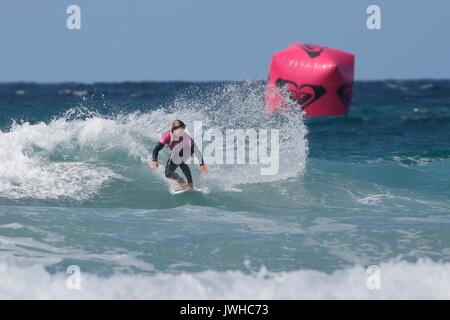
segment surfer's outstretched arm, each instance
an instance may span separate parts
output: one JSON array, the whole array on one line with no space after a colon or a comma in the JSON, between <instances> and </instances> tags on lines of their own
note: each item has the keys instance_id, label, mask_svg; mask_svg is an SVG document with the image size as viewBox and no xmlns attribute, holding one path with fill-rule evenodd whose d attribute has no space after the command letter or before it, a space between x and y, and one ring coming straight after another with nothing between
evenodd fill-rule
<instances>
[{"instance_id":1,"label":"surfer's outstretched arm","mask_svg":"<svg viewBox=\"0 0 450 320\"><path fill-rule=\"evenodd\" d=\"M158 167L158 156L159 152L164 146L165 145L160 142L158 142L154 149L152 153L152 168L154 168Z\"/></svg>"},{"instance_id":2,"label":"surfer's outstretched arm","mask_svg":"<svg viewBox=\"0 0 450 320\"><path fill-rule=\"evenodd\" d=\"M191 155L195 154L200 163L200 165L204 165L204 160L202 154L195 143L194 142L191 146Z\"/></svg>"},{"instance_id":3,"label":"surfer's outstretched arm","mask_svg":"<svg viewBox=\"0 0 450 320\"><path fill-rule=\"evenodd\" d=\"M208 172L208 170L205 164L204 165L204 160L202 154L195 143L192 143L191 148L191 156L194 152L200 163L200 171L205 174L209 173Z\"/></svg>"}]
</instances>

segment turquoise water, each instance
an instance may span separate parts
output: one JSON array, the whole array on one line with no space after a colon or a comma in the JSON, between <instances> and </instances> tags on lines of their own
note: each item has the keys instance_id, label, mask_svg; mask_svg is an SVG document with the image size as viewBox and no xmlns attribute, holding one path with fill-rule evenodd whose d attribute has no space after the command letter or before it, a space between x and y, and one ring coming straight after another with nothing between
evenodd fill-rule
<instances>
[{"instance_id":1,"label":"turquoise water","mask_svg":"<svg viewBox=\"0 0 450 320\"><path fill-rule=\"evenodd\" d=\"M268 118L262 114L264 84L260 82L199 83L35 84L0 84L0 280L0 297L72 297L191 298L216 297L246 298L263 297L276 298L320 297L450 297L450 259L450 81L403 81L356 82L351 113L347 116L302 119L301 114ZM276 175L261 176L259 165L209 165L209 176L201 176L195 166L191 165L195 183L206 191L171 195L162 168L155 170L149 168L153 146L172 121L178 118L190 125L201 120L206 128L275 128L280 130L280 169ZM374 294L365 287L365 267L378 264L385 275L385 290ZM74 293L63 286L69 265L79 265L88 289ZM419 281L411 285L405 273ZM161 160L167 159L168 151L162 151ZM32 273L40 275L30 280Z\"/></svg>"}]
</instances>

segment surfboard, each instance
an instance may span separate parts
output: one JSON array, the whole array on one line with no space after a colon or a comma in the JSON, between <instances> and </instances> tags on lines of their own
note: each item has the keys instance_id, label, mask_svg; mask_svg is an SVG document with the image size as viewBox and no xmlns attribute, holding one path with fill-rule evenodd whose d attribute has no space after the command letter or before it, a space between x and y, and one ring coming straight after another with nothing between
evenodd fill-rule
<instances>
[{"instance_id":1,"label":"surfboard","mask_svg":"<svg viewBox=\"0 0 450 320\"><path fill-rule=\"evenodd\" d=\"M178 188L170 189L170 193L174 195L179 194L186 192L192 191L197 192L202 192L202 189L198 187L193 187L195 188L188 189L184 189Z\"/></svg>"}]
</instances>

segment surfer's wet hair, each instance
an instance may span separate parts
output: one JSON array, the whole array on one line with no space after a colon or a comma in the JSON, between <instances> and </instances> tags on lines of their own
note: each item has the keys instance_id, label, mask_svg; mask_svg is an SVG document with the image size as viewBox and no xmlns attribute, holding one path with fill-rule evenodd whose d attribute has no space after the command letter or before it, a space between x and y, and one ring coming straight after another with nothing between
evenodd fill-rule
<instances>
[{"instance_id":1,"label":"surfer's wet hair","mask_svg":"<svg viewBox=\"0 0 450 320\"><path fill-rule=\"evenodd\" d=\"M180 120L174 120L172 123L171 132L173 132L175 130L179 128L185 128L186 126L184 122Z\"/></svg>"}]
</instances>

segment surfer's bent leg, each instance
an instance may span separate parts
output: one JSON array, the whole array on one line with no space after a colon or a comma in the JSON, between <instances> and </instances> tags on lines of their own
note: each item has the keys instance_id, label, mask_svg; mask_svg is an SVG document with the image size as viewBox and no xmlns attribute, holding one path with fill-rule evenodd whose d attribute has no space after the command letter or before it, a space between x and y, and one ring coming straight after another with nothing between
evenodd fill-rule
<instances>
[{"instance_id":1,"label":"surfer's bent leg","mask_svg":"<svg viewBox=\"0 0 450 320\"><path fill-rule=\"evenodd\" d=\"M186 176L188 184L189 183L193 183L191 172L189 166L183 162L179 165L184 175Z\"/></svg>"},{"instance_id":2,"label":"surfer's bent leg","mask_svg":"<svg viewBox=\"0 0 450 320\"><path fill-rule=\"evenodd\" d=\"M179 165L182 171L186 178L188 183L192 184L193 182L191 171L188 165L183 162ZM190 156L192 156L196 150L195 145L194 143L191 147L190 154ZM181 150L180 154L182 157L183 153L183 150ZM203 164L203 158L200 158L201 163Z\"/></svg>"},{"instance_id":3,"label":"surfer's bent leg","mask_svg":"<svg viewBox=\"0 0 450 320\"><path fill-rule=\"evenodd\" d=\"M186 178L188 183L192 184L194 182L193 181L190 169L188 165L183 162L179 165L184 174ZM199 159L199 160L202 165L204 164L203 158L201 154L195 144L192 144L191 146L190 155L192 156L194 153L194 151ZM183 150L181 150L180 155L181 157L183 154Z\"/></svg>"},{"instance_id":4,"label":"surfer's bent leg","mask_svg":"<svg viewBox=\"0 0 450 320\"><path fill-rule=\"evenodd\" d=\"M169 159L165 168L165 175L166 177L177 181L178 183L183 184L185 183L185 180L176 173L175 172L175 171L178 166L169 158ZM183 172L185 171L182 168Z\"/></svg>"}]
</instances>

